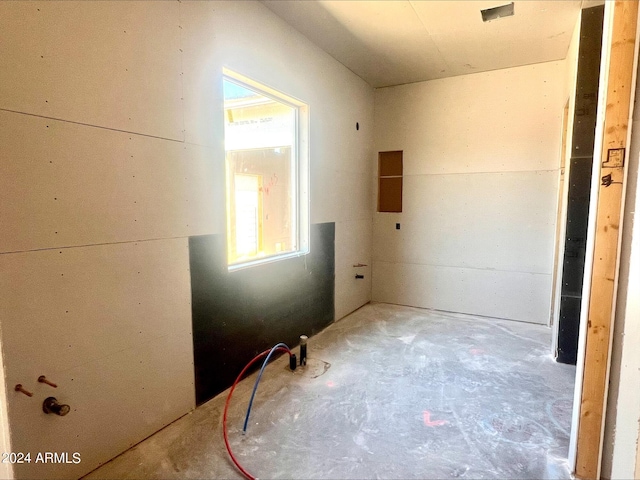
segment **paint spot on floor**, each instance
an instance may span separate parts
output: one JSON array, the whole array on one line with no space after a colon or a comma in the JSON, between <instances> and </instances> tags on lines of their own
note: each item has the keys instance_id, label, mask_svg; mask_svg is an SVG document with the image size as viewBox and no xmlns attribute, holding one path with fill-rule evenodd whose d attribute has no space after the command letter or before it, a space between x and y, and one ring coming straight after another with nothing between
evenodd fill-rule
<instances>
[{"instance_id":1,"label":"paint spot on floor","mask_svg":"<svg viewBox=\"0 0 640 480\"><path fill-rule=\"evenodd\" d=\"M427 410L423 411L423 418L425 426L431 427L440 426L444 425L448 423L446 420L431 420L431 412Z\"/></svg>"}]
</instances>

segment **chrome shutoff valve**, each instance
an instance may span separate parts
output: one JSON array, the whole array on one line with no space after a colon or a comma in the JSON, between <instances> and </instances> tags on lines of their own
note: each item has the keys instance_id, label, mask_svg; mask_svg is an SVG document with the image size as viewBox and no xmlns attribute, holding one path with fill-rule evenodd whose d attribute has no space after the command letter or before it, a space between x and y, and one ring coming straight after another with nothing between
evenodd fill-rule
<instances>
[{"instance_id":1,"label":"chrome shutoff valve","mask_svg":"<svg viewBox=\"0 0 640 480\"><path fill-rule=\"evenodd\" d=\"M61 416L67 415L70 411L70 406L65 404L60 404L55 397L49 397L44 400L43 405L43 411L48 414L52 413Z\"/></svg>"}]
</instances>

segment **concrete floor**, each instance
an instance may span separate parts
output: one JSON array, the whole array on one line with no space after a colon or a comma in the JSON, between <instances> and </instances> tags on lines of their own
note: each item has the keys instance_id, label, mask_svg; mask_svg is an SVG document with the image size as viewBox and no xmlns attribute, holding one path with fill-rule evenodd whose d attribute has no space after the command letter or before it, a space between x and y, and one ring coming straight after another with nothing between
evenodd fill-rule
<instances>
[{"instance_id":1,"label":"concrete floor","mask_svg":"<svg viewBox=\"0 0 640 480\"><path fill-rule=\"evenodd\" d=\"M247 435L240 434L255 374L240 384L235 393L229 416L229 434L234 452L246 469L258 478L522 478L569 478L567 455L575 367L555 363L550 356L550 329L541 326L382 304L369 304L309 340L309 367L292 373L288 369L288 357L280 357L265 371L253 406ZM87 479L110 478L241 478L228 457L222 440L221 417L226 396L225 392L88 475Z\"/></svg>"}]
</instances>

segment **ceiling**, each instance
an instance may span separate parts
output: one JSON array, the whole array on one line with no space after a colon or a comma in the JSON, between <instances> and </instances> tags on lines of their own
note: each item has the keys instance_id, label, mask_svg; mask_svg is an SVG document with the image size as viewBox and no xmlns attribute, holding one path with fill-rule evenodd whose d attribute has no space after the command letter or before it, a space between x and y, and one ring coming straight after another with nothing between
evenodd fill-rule
<instances>
[{"instance_id":1,"label":"ceiling","mask_svg":"<svg viewBox=\"0 0 640 480\"><path fill-rule=\"evenodd\" d=\"M382 87L562 59L566 56L580 9L602 2L584 2L580 0L515 0L515 15L483 23L480 10L507 4L509 0L438 1L432 0L353 1L349 0L263 0L265 5L333 57L374 87Z\"/></svg>"}]
</instances>

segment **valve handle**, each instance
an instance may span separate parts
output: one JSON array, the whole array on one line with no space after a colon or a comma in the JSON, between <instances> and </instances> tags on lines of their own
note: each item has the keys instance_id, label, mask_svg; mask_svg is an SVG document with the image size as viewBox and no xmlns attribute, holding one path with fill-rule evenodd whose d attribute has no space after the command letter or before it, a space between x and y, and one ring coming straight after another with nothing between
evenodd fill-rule
<instances>
[{"instance_id":1,"label":"valve handle","mask_svg":"<svg viewBox=\"0 0 640 480\"><path fill-rule=\"evenodd\" d=\"M48 414L52 413L61 416L67 415L70 411L70 406L65 404L60 404L55 397L47 397L43 403L43 411Z\"/></svg>"}]
</instances>

